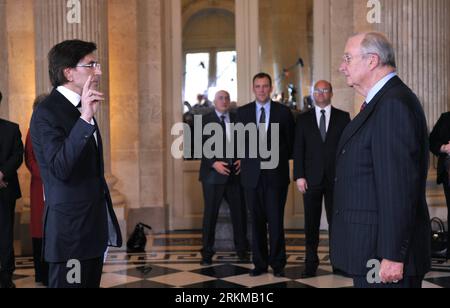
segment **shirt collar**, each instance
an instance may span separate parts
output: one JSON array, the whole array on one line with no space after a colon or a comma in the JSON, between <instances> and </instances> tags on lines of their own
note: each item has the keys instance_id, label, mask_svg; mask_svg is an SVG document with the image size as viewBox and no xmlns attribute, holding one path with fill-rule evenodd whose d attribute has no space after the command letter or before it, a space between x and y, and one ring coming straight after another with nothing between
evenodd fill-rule
<instances>
[{"instance_id":1,"label":"shirt collar","mask_svg":"<svg viewBox=\"0 0 450 308\"><path fill-rule=\"evenodd\" d=\"M263 105L263 104L257 101L256 100L257 109L259 110L263 108L267 111L270 110L271 105L271 101L270 101Z\"/></svg>"},{"instance_id":2,"label":"shirt collar","mask_svg":"<svg viewBox=\"0 0 450 308\"><path fill-rule=\"evenodd\" d=\"M377 83L375 85L369 92L366 98L366 103L369 104L378 93L390 80L396 76L397 76L397 72L392 72L386 76Z\"/></svg>"},{"instance_id":3,"label":"shirt collar","mask_svg":"<svg viewBox=\"0 0 450 308\"><path fill-rule=\"evenodd\" d=\"M321 114L321 111L324 110L325 110L326 114L330 114L331 112L331 110L332 106L330 105L326 106L328 107L322 108L321 108L317 106L315 106L316 112L317 114Z\"/></svg>"},{"instance_id":4,"label":"shirt collar","mask_svg":"<svg viewBox=\"0 0 450 308\"><path fill-rule=\"evenodd\" d=\"M57 86L57 91L59 92L76 107L78 106L81 100L81 96L77 93L63 86L59 86L58 88Z\"/></svg>"},{"instance_id":5,"label":"shirt collar","mask_svg":"<svg viewBox=\"0 0 450 308\"><path fill-rule=\"evenodd\" d=\"M223 113L218 112L220 111L215 110L216 114L220 120L222 116L225 116L226 119L230 118L229 117L229 112Z\"/></svg>"}]
</instances>

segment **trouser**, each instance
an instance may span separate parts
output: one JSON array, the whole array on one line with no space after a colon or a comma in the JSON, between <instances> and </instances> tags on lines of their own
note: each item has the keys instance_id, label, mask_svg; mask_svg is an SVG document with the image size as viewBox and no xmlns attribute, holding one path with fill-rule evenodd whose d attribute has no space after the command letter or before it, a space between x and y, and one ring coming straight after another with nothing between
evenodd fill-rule
<instances>
[{"instance_id":1,"label":"trouser","mask_svg":"<svg viewBox=\"0 0 450 308\"><path fill-rule=\"evenodd\" d=\"M11 202L5 201L0 199L0 285L5 286L11 285L13 273L15 269L14 246L14 230L15 208L15 201Z\"/></svg>"},{"instance_id":2,"label":"trouser","mask_svg":"<svg viewBox=\"0 0 450 308\"><path fill-rule=\"evenodd\" d=\"M283 270L286 265L287 260L286 253L286 246L284 228L284 215L285 205L287 197L288 187L279 187L273 186L269 176L262 174L255 189L245 188L246 202L252 216L252 242L253 262L257 270L267 270L269 265L276 271ZM270 251L269 251L267 234L269 233Z\"/></svg>"},{"instance_id":3,"label":"trouser","mask_svg":"<svg viewBox=\"0 0 450 308\"><path fill-rule=\"evenodd\" d=\"M331 229L333 202L333 187L330 185L322 185L315 187L311 187L304 196L305 227L306 245L306 266L308 270L315 271L319 265L318 250L320 239L320 225L321 223L323 199L325 198L325 204L327 219Z\"/></svg>"},{"instance_id":4,"label":"trouser","mask_svg":"<svg viewBox=\"0 0 450 308\"><path fill-rule=\"evenodd\" d=\"M35 271L35 280L37 283L41 282L42 284L46 286L48 285L49 265L43 260L42 251L43 239L41 238L34 238L32 239L33 249L33 255Z\"/></svg>"},{"instance_id":5,"label":"trouser","mask_svg":"<svg viewBox=\"0 0 450 308\"><path fill-rule=\"evenodd\" d=\"M203 223L203 244L202 255L205 260L213 257L215 253L214 248L217 221L221 204L224 199L226 200L229 205L232 224L235 248L238 254L245 254L248 250L247 227L247 209L241 198L241 188L239 183L230 183L223 185L215 185L203 183L203 189L205 204Z\"/></svg>"},{"instance_id":6,"label":"trouser","mask_svg":"<svg viewBox=\"0 0 450 308\"><path fill-rule=\"evenodd\" d=\"M52 288L99 288L100 286L103 267L103 255L102 257L89 260L82 261L78 264L72 264L68 262L62 263L49 263L49 287Z\"/></svg>"}]
</instances>

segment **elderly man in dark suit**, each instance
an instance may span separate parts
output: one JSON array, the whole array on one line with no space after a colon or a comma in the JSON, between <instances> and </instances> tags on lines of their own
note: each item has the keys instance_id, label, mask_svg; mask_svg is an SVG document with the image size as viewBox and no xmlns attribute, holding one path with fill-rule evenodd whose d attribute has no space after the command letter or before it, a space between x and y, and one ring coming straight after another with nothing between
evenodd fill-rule
<instances>
[{"instance_id":1,"label":"elderly man in dark suit","mask_svg":"<svg viewBox=\"0 0 450 308\"><path fill-rule=\"evenodd\" d=\"M443 185L448 210L447 215L448 213L447 221L450 222L450 113L443 113L436 124L430 136L430 147L431 151L438 159L438 167L437 174L438 172L437 183L439 185ZM450 259L450 234L449 232L447 242L447 259Z\"/></svg>"},{"instance_id":2,"label":"elderly man in dark suit","mask_svg":"<svg viewBox=\"0 0 450 308\"><path fill-rule=\"evenodd\" d=\"M0 119L0 288L14 288L15 286L12 280L12 276L15 269L14 251L13 246L14 237L13 232L16 200L21 197L21 192L18 179L17 171L23 162L23 156L24 150L20 131L18 125L2 119ZM0 106L3 97L0 91Z\"/></svg>"},{"instance_id":3,"label":"elderly man in dark suit","mask_svg":"<svg viewBox=\"0 0 450 308\"><path fill-rule=\"evenodd\" d=\"M325 201L325 207L329 225L332 225L333 194L335 171L335 162L337 146L343 131L350 121L350 114L332 107L331 102L333 95L332 85L326 81L318 81L314 88L314 95L315 107L299 116L297 122L294 151L294 176L298 189L304 196L306 247L306 265L301 277L306 278L315 277L319 264L319 260L317 252L319 243L321 215L323 201Z\"/></svg>"},{"instance_id":4,"label":"elderly man in dark suit","mask_svg":"<svg viewBox=\"0 0 450 308\"><path fill-rule=\"evenodd\" d=\"M44 258L50 265L49 286L53 288L99 288L101 279L104 256L108 246L120 247L122 243L119 226L113 210L110 194L104 175L103 149L101 135L94 116L105 96L97 90L101 75L101 69L95 54L96 47L94 43L73 40L63 42L53 47L49 54L49 69L51 82L54 88L48 98L38 106L33 115L31 123L31 139L43 180L46 206L44 216ZM79 275L73 275L73 269L78 270ZM74 279L67 279L69 272Z\"/></svg>"},{"instance_id":5,"label":"elderly man in dark suit","mask_svg":"<svg viewBox=\"0 0 450 308\"><path fill-rule=\"evenodd\" d=\"M225 199L229 205L233 231L235 249L240 260L245 261L249 260L248 252L247 227L247 212L245 204L241 197L240 172L240 167L241 161L237 159L235 153L232 155L227 155L227 148L231 146L235 147L230 124L236 123L236 114L230 112L231 104L229 92L224 91L220 91L215 95L214 106L215 108L213 112L204 116L202 121L203 127L213 124L220 125L222 132L222 152L220 157L213 155L207 157L205 154L201 162L200 179L202 183L205 206L204 208L203 231L202 266L208 266L212 264L212 259L215 253L214 248L216 226L220 208L223 200ZM205 136L205 143L210 137Z\"/></svg>"},{"instance_id":6,"label":"elderly man in dark suit","mask_svg":"<svg viewBox=\"0 0 450 308\"><path fill-rule=\"evenodd\" d=\"M331 260L333 265L353 277L355 286L362 288L378 287L397 288L420 288L424 277L430 268L430 221L426 198L426 186L429 163L428 138L426 119L418 98L400 79L396 73L396 64L393 46L383 34L373 32L356 35L348 40L340 70L345 76L348 84L366 99L359 114L347 127L343 133L337 151L333 224L331 236Z\"/></svg>"}]
</instances>

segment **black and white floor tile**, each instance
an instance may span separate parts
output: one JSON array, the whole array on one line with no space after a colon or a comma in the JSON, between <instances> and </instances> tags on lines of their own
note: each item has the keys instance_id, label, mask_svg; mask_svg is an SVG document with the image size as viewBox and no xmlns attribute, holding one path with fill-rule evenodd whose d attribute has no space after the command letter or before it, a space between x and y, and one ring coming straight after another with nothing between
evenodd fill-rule
<instances>
[{"instance_id":1,"label":"black and white floor tile","mask_svg":"<svg viewBox=\"0 0 450 308\"><path fill-rule=\"evenodd\" d=\"M201 243L201 234L197 232L184 232L159 235L150 237L147 249L148 253L142 254L129 254L122 252L110 252L105 263L101 286L105 288L223 288L231 289L248 288L347 288L352 287L352 280L345 277L334 275L329 261L327 236L323 233L319 254L321 261L317 277L308 279L301 279L304 259L304 235L300 232L287 232L288 262L285 272L285 278L276 278L270 273L257 277L251 277L247 274L254 266L250 263L240 263L235 253L219 253L215 256L213 265L206 267L200 265L201 256L199 252ZM16 259L17 268L14 278L14 282L18 288L39 288L43 287L34 282L34 273L32 257L20 257ZM434 263L433 271L428 274L424 283L424 288L450 288L450 263Z\"/></svg>"}]
</instances>

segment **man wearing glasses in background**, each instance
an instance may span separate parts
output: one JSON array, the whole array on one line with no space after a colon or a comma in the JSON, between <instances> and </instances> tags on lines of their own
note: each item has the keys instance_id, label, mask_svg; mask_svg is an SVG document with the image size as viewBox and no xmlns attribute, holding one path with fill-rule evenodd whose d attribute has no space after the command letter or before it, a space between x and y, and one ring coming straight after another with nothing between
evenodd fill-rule
<instances>
[{"instance_id":1,"label":"man wearing glasses in background","mask_svg":"<svg viewBox=\"0 0 450 308\"><path fill-rule=\"evenodd\" d=\"M101 135L94 116L105 97L98 89L101 75L101 69L94 53L97 49L94 43L73 40L63 42L53 47L49 54L49 74L54 89L46 100L40 104L34 113L31 122L31 134L33 146L42 175L46 205L44 217L44 256L50 267L49 284L50 288L98 288L100 285L104 256L108 246L120 247L122 243L118 222L113 210L110 194L104 176L103 152ZM80 275L74 275L74 264L80 264ZM73 260L78 262L67 263Z\"/></svg>"},{"instance_id":2,"label":"man wearing glasses in background","mask_svg":"<svg viewBox=\"0 0 450 308\"><path fill-rule=\"evenodd\" d=\"M294 176L298 189L304 196L306 247L306 266L301 278L310 278L315 276L319 265L318 250L323 201L325 198L325 205L328 222L331 227L335 166L335 162L337 146L343 131L350 121L350 115L331 106L331 100L333 96L332 85L326 81L318 81L314 88L314 95L315 107L307 112L302 114L298 117L296 130L294 150Z\"/></svg>"}]
</instances>

